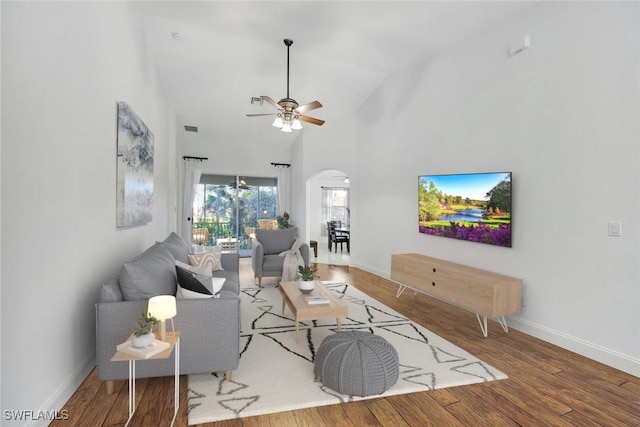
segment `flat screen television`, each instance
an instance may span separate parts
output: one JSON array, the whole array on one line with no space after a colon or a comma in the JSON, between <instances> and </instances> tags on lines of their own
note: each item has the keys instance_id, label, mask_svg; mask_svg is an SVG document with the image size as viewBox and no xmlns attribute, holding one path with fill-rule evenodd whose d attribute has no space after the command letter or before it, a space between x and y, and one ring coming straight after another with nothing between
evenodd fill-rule
<instances>
[{"instance_id":1,"label":"flat screen television","mask_svg":"<svg viewBox=\"0 0 640 427\"><path fill-rule=\"evenodd\" d=\"M511 172L495 172L491 173L477 173L418 176L418 212L419 232L424 234L495 245L503 247L511 247L512 177Z\"/></svg>"}]
</instances>

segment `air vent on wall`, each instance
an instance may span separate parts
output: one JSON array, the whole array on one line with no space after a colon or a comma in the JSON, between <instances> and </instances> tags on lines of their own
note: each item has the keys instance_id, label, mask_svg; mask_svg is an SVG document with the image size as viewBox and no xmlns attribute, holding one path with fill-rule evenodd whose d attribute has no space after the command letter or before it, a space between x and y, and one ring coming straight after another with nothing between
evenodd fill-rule
<instances>
[{"instance_id":1,"label":"air vent on wall","mask_svg":"<svg viewBox=\"0 0 640 427\"><path fill-rule=\"evenodd\" d=\"M186 132L198 132L198 128L195 126L185 125L184 127Z\"/></svg>"}]
</instances>

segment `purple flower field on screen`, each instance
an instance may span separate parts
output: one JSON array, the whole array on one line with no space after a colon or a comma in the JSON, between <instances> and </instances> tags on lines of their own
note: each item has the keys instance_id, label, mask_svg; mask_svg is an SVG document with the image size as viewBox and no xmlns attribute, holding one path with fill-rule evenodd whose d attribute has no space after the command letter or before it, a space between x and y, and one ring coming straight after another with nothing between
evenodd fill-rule
<instances>
[{"instance_id":1,"label":"purple flower field on screen","mask_svg":"<svg viewBox=\"0 0 640 427\"><path fill-rule=\"evenodd\" d=\"M511 247L511 232L510 225L501 225L497 228L490 227L482 223L467 226L457 224L452 222L447 226L435 226L431 227L419 226L419 232L425 234L453 238L457 239L489 244L505 247Z\"/></svg>"}]
</instances>

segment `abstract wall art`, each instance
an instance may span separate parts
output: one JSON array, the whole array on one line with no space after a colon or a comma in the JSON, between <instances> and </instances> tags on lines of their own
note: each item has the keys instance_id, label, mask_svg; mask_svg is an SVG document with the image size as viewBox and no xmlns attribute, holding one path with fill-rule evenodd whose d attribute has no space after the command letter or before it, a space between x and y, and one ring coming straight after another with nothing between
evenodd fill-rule
<instances>
[{"instance_id":1,"label":"abstract wall art","mask_svg":"<svg viewBox=\"0 0 640 427\"><path fill-rule=\"evenodd\" d=\"M152 221L153 195L154 139L153 134L126 102L118 102L117 162L117 194L116 223L117 227L126 227L146 224Z\"/></svg>"}]
</instances>

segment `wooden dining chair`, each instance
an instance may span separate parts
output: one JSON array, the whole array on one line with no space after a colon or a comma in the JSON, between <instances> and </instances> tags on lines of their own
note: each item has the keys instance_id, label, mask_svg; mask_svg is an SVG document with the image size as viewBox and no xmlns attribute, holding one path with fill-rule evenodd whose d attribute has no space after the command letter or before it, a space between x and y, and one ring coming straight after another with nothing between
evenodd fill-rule
<instances>
[{"instance_id":1,"label":"wooden dining chair","mask_svg":"<svg viewBox=\"0 0 640 427\"><path fill-rule=\"evenodd\" d=\"M329 250L331 251L331 247L335 244L335 251L337 254L337 248L339 242L342 253L343 250L343 244L346 243L347 247L347 252L350 252L350 236L346 234L336 232L336 223L332 221L328 223L328 228L329 234L330 246Z\"/></svg>"}]
</instances>

